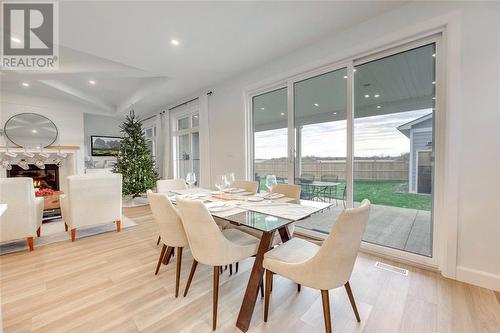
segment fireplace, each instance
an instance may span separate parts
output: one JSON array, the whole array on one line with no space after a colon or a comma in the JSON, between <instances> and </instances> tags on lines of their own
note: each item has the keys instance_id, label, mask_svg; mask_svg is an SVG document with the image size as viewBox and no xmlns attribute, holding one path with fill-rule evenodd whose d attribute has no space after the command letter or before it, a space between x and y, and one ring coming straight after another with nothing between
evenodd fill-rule
<instances>
[{"instance_id":1,"label":"fireplace","mask_svg":"<svg viewBox=\"0 0 500 333\"><path fill-rule=\"evenodd\" d=\"M25 170L17 165L12 165L12 169L7 171L7 177L29 177L33 179L33 183L35 188L46 189L51 189L55 191L59 191L59 167L54 164L46 164L44 169L40 169L33 164L29 164L29 169Z\"/></svg>"}]
</instances>

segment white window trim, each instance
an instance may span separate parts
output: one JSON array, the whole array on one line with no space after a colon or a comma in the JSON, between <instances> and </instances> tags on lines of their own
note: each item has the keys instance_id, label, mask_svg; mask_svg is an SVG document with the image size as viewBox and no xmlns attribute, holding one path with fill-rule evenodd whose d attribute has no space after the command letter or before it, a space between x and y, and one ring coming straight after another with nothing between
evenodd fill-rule
<instances>
[{"instance_id":1,"label":"white window trim","mask_svg":"<svg viewBox=\"0 0 500 333\"><path fill-rule=\"evenodd\" d=\"M267 85L261 85L259 89L254 87L244 90L246 130L246 148L246 173L248 178L253 179L253 164L252 101L253 96L270 91L269 87L276 86L285 82L287 86L296 81L297 77L311 77L322 71L328 72L338 64L347 64L350 79L353 64L357 65L383 57L385 52L389 55L430 43L436 42L436 104L435 123L438 129L434 138L435 145L433 221L440 221L433 224L433 258L363 242L361 248L365 251L440 270L447 277L456 278L458 213L458 198L454 195L444 195L444 193L457 193L458 173L454 172L445 172L457 157L456 151L446 148L456 135L445 130L450 127L450 122L447 107L452 95L460 96L460 88L458 84L453 84L452 89L447 86L447 82L454 82L449 77L455 77L459 74L444 72L446 61L455 66L459 66L459 59L456 55L447 57L446 49L458 51L460 42L458 36L460 16L456 14L450 14L441 18L405 32L396 33L399 37L388 37L385 43L381 43L382 47L375 47L348 58L353 60L339 61L333 64L320 67L286 79L270 81ZM352 200L352 183L348 192L348 200ZM352 142L347 155L352 154ZM346 172L352 171L352 166L347 166ZM293 120L293 105L292 110L288 110ZM352 106L348 106L348 112L352 112ZM348 133L348 139L352 137L352 133ZM352 89L352 82L347 89ZM445 95L445 90L451 93ZM451 31L454 38L450 38ZM348 161L353 159L348 156ZM352 175L347 181L352 180ZM292 138L291 144L295 143Z\"/></svg>"},{"instance_id":2,"label":"white window trim","mask_svg":"<svg viewBox=\"0 0 500 333\"><path fill-rule=\"evenodd\" d=\"M192 107L188 107L177 110L171 110L170 115L171 140L172 158L172 169L174 178L179 178L180 176L178 172L177 157L178 150L177 146L178 142L178 137L187 134L191 135L194 133L200 133L200 126L192 127L192 116L200 114L199 109L199 100L196 108ZM178 120L183 118L188 118L189 122L189 128L185 129L178 130ZM190 137L190 146L189 144L190 156L192 157L192 140ZM201 154L200 157L200 173L199 177L201 177L202 172L201 167Z\"/></svg>"}]
</instances>

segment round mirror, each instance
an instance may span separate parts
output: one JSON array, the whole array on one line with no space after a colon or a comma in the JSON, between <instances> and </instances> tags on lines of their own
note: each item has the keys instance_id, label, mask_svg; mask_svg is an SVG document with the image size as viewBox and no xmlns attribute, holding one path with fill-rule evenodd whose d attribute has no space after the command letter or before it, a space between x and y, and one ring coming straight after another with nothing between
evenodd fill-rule
<instances>
[{"instance_id":1,"label":"round mirror","mask_svg":"<svg viewBox=\"0 0 500 333\"><path fill-rule=\"evenodd\" d=\"M4 133L11 142L23 148L44 148L51 145L56 141L58 134L57 128L51 120L41 115L33 113L22 113L14 116L7 120L4 127Z\"/></svg>"}]
</instances>

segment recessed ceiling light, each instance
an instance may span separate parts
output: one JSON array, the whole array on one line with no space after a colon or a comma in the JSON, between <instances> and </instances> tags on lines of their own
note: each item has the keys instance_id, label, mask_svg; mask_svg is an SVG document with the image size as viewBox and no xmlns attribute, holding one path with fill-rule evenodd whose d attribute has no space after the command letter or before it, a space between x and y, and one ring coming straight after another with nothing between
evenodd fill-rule
<instances>
[{"instance_id":1,"label":"recessed ceiling light","mask_svg":"<svg viewBox=\"0 0 500 333\"><path fill-rule=\"evenodd\" d=\"M265 110L265 108L263 107L261 107L260 110Z\"/></svg>"},{"instance_id":2,"label":"recessed ceiling light","mask_svg":"<svg viewBox=\"0 0 500 333\"><path fill-rule=\"evenodd\" d=\"M96 83L97 82L93 80L89 80L88 83L92 85L95 85Z\"/></svg>"},{"instance_id":3,"label":"recessed ceiling light","mask_svg":"<svg viewBox=\"0 0 500 333\"><path fill-rule=\"evenodd\" d=\"M23 81L22 86L27 87L31 86L30 85L29 83L25 82L24 83Z\"/></svg>"},{"instance_id":4,"label":"recessed ceiling light","mask_svg":"<svg viewBox=\"0 0 500 333\"><path fill-rule=\"evenodd\" d=\"M171 39L171 44L176 46L180 44L180 42L179 41L175 39Z\"/></svg>"},{"instance_id":5,"label":"recessed ceiling light","mask_svg":"<svg viewBox=\"0 0 500 333\"><path fill-rule=\"evenodd\" d=\"M435 100L436 98L437 97L432 97L432 100Z\"/></svg>"},{"instance_id":6,"label":"recessed ceiling light","mask_svg":"<svg viewBox=\"0 0 500 333\"><path fill-rule=\"evenodd\" d=\"M433 52L432 57L435 57L437 55L434 53Z\"/></svg>"},{"instance_id":7,"label":"recessed ceiling light","mask_svg":"<svg viewBox=\"0 0 500 333\"><path fill-rule=\"evenodd\" d=\"M382 107L379 105L375 108L380 109Z\"/></svg>"},{"instance_id":8,"label":"recessed ceiling light","mask_svg":"<svg viewBox=\"0 0 500 333\"><path fill-rule=\"evenodd\" d=\"M434 85L437 83L434 81L431 83Z\"/></svg>"},{"instance_id":9,"label":"recessed ceiling light","mask_svg":"<svg viewBox=\"0 0 500 333\"><path fill-rule=\"evenodd\" d=\"M376 94L375 93L374 98L378 98L381 96L378 94Z\"/></svg>"},{"instance_id":10,"label":"recessed ceiling light","mask_svg":"<svg viewBox=\"0 0 500 333\"><path fill-rule=\"evenodd\" d=\"M369 94L365 94L364 96L365 98L369 98L371 96Z\"/></svg>"},{"instance_id":11,"label":"recessed ceiling light","mask_svg":"<svg viewBox=\"0 0 500 333\"><path fill-rule=\"evenodd\" d=\"M347 79L349 77L346 75L345 74L344 79Z\"/></svg>"},{"instance_id":12,"label":"recessed ceiling light","mask_svg":"<svg viewBox=\"0 0 500 333\"><path fill-rule=\"evenodd\" d=\"M34 129L30 132L35 133L37 133L37 131L38 130Z\"/></svg>"},{"instance_id":13,"label":"recessed ceiling light","mask_svg":"<svg viewBox=\"0 0 500 333\"><path fill-rule=\"evenodd\" d=\"M356 72L358 70L355 68L354 67L353 72Z\"/></svg>"},{"instance_id":14,"label":"recessed ceiling light","mask_svg":"<svg viewBox=\"0 0 500 333\"><path fill-rule=\"evenodd\" d=\"M314 106L319 107L319 104L318 103L314 103Z\"/></svg>"},{"instance_id":15,"label":"recessed ceiling light","mask_svg":"<svg viewBox=\"0 0 500 333\"><path fill-rule=\"evenodd\" d=\"M282 112L281 115L282 116L284 116L286 114Z\"/></svg>"},{"instance_id":16,"label":"recessed ceiling light","mask_svg":"<svg viewBox=\"0 0 500 333\"><path fill-rule=\"evenodd\" d=\"M21 40L18 38L12 37L11 40L13 42L19 44L21 43Z\"/></svg>"},{"instance_id":17,"label":"recessed ceiling light","mask_svg":"<svg viewBox=\"0 0 500 333\"><path fill-rule=\"evenodd\" d=\"M333 112L333 115L336 115L337 113L338 112Z\"/></svg>"}]
</instances>

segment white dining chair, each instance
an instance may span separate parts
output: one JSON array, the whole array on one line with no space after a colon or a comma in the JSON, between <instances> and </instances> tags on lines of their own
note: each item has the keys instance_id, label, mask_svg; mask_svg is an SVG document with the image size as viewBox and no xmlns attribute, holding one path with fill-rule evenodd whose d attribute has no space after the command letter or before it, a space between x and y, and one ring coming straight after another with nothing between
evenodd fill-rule
<instances>
[{"instance_id":1,"label":"white dining chair","mask_svg":"<svg viewBox=\"0 0 500 333\"><path fill-rule=\"evenodd\" d=\"M213 266L213 306L212 329L215 330L217 325L217 314L219 281L219 275L222 266L229 265L250 257L257 253L259 243L259 239L235 229L220 230L210 213L202 202L198 200L184 200L177 197L177 205L187 237L190 248L194 259L184 293L185 297L187 294L198 263Z\"/></svg>"},{"instance_id":2,"label":"white dining chair","mask_svg":"<svg viewBox=\"0 0 500 333\"><path fill-rule=\"evenodd\" d=\"M273 274L278 274L304 286L321 290L326 332L331 333L331 326L329 296L329 290L344 286L346 290L357 321L361 322L349 282L349 281L366 226L369 218L370 202L366 198L359 207L344 210L334 224L328 236L320 246L302 239L294 238L264 254L263 266L266 271L266 286L264 310L264 319L266 323L268 318L271 284Z\"/></svg>"},{"instance_id":3,"label":"white dining chair","mask_svg":"<svg viewBox=\"0 0 500 333\"><path fill-rule=\"evenodd\" d=\"M162 193L154 193L150 190L147 190L147 195L151 210L155 221L159 228L161 239L163 245L157 265L155 275L158 274L162 262L168 263L174 251L174 248L177 248L176 255L176 278L175 297L178 297L182 257L183 248L188 245L188 243L181 219L176 209L168 198L166 194Z\"/></svg>"},{"instance_id":4,"label":"white dining chair","mask_svg":"<svg viewBox=\"0 0 500 333\"><path fill-rule=\"evenodd\" d=\"M156 187L157 193L168 193L174 190L181 190L186 189L188 188L186 183L184 179L161 179L156 181ZM157 240L157 244L158 246L161 240L161 235L159 235Z\"/></svg>"},{"instance_id":5,"label":"white dining chair","mask_svg":"<svg viewBox=\"0 0 500 333\"><path fill-rule=\"evenodd\" d=\"M235 180L231 185L233 188L244 189L244 190L253 194L257 193L258 188L259 184L257 181L243 180Z\"/></svg>"},{"instance_id":6,"label":"white dining chair","mask_svg":"<svg viewBox=\"0 0 500 333\"><path fill-rule=\"evenodd\" d=\"M178 190L187 189L187 185L184 179L163 179L161 180L157 180L156 184L157 192L160 193L167 193L173 190Z\"/></svg>"}]
</instances>

